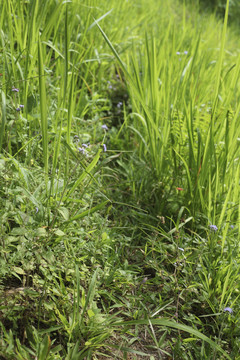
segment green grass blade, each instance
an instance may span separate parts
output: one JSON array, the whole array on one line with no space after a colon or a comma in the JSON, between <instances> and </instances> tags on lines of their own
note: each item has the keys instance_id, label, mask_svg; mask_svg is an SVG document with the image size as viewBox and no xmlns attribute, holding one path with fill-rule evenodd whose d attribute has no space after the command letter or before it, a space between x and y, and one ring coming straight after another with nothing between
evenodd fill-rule
<instances>
[{"instance_id":1,"label":"green grass blade","mask_svg":"<svg viewBox=\"0 0 240 360\"><path fill-rule=\"evenodd\" d=\"M41 42L39 36L38 43L38 60L39 82L40 100L41 122L42 138L43 150L43 154L44 170L45 174L46 190L47 192L48 174L48 130L47 109L47 101L45 83L45 77L43 59Z\"/></svg>"},{"instance_id":2,"label":"green grass blade","mask_svg":"<svg viewBox=\"0 0 240 360\"><path fill-rule=\"evenodd\" d=\"M212 118L216 117L215 116L216 108L218 101L219 92L221 76L222 66L223 62L226 38L227 28L228 19L229 9L229 4L230 0L227 0L226 2L225 13L224 22L221 40L221 45L219 59L218 58L217 72L216 85L214 97L213 113Z\"/></svg>"},{"instance_id":3,"label":"green grass blade","mask_svg":"<svg viewBox=\"0 0 240 360\"><path fill-rule=\"evenodd\" d=\"M97 280L98 269L96 269L92 277L89 287L86 299L85 298L85 302L81 315L81 319L79 325L80 329L83 322L86 311L88 307L91 307L92 303L95 293L96 284Z\"/></svg>"},{"instance_id":4,"label":"green grass blade","mask_svg":"<svg viewBox=\"0 0 240 360\"><path fill-rule=\"evenodd\" d=\"M102 149L99 149L97 153L92 161L87 167L84 171L76 181L75 183L69 191L67 195L66 196L66 201L70 196L83 181L86 177L88 174L89 176L91 172L96 165L99 159L100 155L102 151Z\"/></svg>"},{"instance_id":5,"label":"green grass blade","mask_svg":"<svg viewBox=\"0 0 240 360\"><path fill-rule=\"evenodd\" d=\"M106 206L109 201L110 200L107 200L103 202L90 209L83 212L74 216L74 217L68 220L68 222L71 222L75 220L78 220L84 217L94 213L95 212L100 210Z\"/></svg>"},{"instance_id":6,"label":"green grass blade","mask_svg":"<svg viewBox=\"0 0 240 360\"><path fill-rule=\"evenodd\" d=\"M217 344L209 338L197 330L189 326L182 324L167 319L161 318L163 319L151 319L131 321L121 322L116 324L116 325L121 326L125 326L144 325L148 325L150 320L152 324L152 325L156 325L165 327L169 327L175 329L186 332L195 336L201 340L207 342L214 350L218 351L222 354L229 360L231 360L231 357Z\"/></svg>"},{"instance_id":7,"label":"green grass blade","mask_svg":"<svg viewBox=\"0 0 240 360\"><path fill-rule=\"evenodd\" d=\"M4 92L2 89L1 93L2 101L2 116L1 121L0 138L0 152L2 151L3 137L4 139L5 131L6 115L6 97Z\"/></svg>"}]
</instances>

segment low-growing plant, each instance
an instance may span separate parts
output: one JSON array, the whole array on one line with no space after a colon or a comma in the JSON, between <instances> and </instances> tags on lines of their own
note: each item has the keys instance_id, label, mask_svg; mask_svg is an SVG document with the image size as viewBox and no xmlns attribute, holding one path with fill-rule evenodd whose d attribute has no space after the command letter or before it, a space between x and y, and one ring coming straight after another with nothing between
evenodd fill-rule
<instances>
[{"instance_id":1,"label":"low-growing plant","mask_svg":"<svg viewBox=\"0 0 240 360\"><path fill-rule=\"evenodd\" d=\"M1 312L0 331L0 357L4 359L112 359L145 358L234 359L239 357L238 324L239 307L238 270L239 211L238 86L240 63L236 45L238 41L231 31L232 43L227 32L227 16L232 2L227 0L224 24L213 16L204 17L193 8L173 0L156 2L144 0L100 3L95 0L76 2L59 0L22 2L11 0L0 4L0 82L1 99L0 122L0 246L1 250L0 283Z\"/></svg>"}]
</instances>

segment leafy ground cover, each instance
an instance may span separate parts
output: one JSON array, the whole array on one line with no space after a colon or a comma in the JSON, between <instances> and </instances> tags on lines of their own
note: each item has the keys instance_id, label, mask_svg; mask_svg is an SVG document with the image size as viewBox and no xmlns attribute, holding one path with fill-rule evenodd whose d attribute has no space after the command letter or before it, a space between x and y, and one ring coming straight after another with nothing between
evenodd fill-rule
<instances>
[{"instance_id":1,"label":"leafy ground cover","mask_svg":"<svg viewBox=\"0 0 240 360\"><path fill-rule=\"evenodd\" d=\"M227 28L229 4L227 0L224 24L212 15L199 14L196 9L173 0L153 1L139 0L135 2L110 0L101 4L96 0L74 1L24 1L10 0L0 5L1 52L0 73L1 94L0 173L1 264L0 271L0 355L1 359L185 359L239 359L239 231L240 227L239 196L239 81L240 59L235 29Z\"/></svg>"}]
</instances>

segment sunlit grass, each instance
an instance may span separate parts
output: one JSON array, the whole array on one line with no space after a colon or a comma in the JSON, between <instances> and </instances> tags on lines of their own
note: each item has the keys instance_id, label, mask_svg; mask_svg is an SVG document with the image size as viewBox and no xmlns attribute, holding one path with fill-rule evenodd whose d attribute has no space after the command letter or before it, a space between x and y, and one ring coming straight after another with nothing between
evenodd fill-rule
<instances>
[{"instance_id":1,"label":"sunlit grass","mask_svg":"<svg viewBox=\"0 0 240 360\"><path fill-rule=\"evenodd\" d=\"M1 326L0 355L5 359L78 359L127 358L130 353L138 359L172 357L180 359L237 359L239 355L239 273L239 232L240 226L239 195L239 78L240 62L237 37L227 28L228 0L224 23L211 15L199 15L195 8L176 1L110 1L100 3L96 0L76 1L26 1L10 0L0 5L0 83L1 99L0 122L1 260Z\"/></svg>"}]
</instances>

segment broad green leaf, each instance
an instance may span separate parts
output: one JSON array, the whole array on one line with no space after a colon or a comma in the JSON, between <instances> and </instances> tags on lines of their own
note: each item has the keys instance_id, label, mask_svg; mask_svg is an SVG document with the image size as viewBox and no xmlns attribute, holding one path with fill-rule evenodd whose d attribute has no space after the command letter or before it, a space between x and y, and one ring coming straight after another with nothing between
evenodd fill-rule
<instances>
[{"instance_id":1,"label":"broad green leaf","mask_svg":"<svg viewBox=\"0 0 240 360\"><path fill-rule=\"evenodd\" d=\"M40 345L38 353L38 360L47 360L51 345L51 341L49 336L46 334Z\"/></svg>"}]
</instances>

